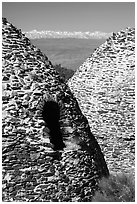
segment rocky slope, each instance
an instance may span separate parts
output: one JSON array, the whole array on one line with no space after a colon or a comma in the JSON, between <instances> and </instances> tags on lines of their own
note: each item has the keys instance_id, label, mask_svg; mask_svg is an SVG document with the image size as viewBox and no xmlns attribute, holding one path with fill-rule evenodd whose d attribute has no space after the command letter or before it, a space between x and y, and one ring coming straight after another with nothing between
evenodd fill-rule
<instances>
[{"instance_id":1,"label":"rocky slope","mask_svg":"<svg viewBox=\"0 0 137 204\"><path fill-rule=\"evenodd\" d=\"M77 99L83 113L87 118L89 122L91 130L95 136L100 145L102 150L106 157L106 161L108 165L110 171L116 171L114 172L122 171L129 172L134 171L135 145L135 75L135 28L128 28L124 30L114 34L106 40L106 42L96 49L92 55L88 58L69 81L68 84L71 90L74 94Z\"/></svg>"},{"instance_id":2,"label":"rocky slope","mask_svg":"<svg viewBox=\"0 0 137 204\"><path fill-rule=\"evenodd\" d=\"M29 39L3 17L2 30L2 102L3 102L2 109L3 116L2 121L2 163L3 167L2 171L3 181L3 201L81 201L91 201L93 195L98 183L99 178L103 176L108 176L109 173L101 150L96 140L92 134L86 118L83 115L74 96L70 91L68 87L59 76L48 59L41 51L31 44Z\"/></svg>"}]
</instances>

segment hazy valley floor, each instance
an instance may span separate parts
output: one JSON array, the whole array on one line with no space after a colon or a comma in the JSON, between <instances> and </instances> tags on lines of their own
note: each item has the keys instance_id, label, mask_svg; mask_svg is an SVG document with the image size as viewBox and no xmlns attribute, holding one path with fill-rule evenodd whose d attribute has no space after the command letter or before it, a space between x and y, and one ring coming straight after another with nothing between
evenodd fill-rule
<instances>
[{"instance_id":1,"label":"hazy valley floor","mask_svg":"<svg viewBox=\"0 0 137 204\"><path fill-rule=\"evenodd\" d=\"M70 69L76 70L87 58L88 57L93 53L94 49L95 49L105 42L105 39L74 39L69 38L65 39L37 39L31 40L32 44L36 45L37 47L41 49L42 52L46 54L53 65L57 64L61 64L63 68L64 67Z\"/></svg>"}]
</instances>

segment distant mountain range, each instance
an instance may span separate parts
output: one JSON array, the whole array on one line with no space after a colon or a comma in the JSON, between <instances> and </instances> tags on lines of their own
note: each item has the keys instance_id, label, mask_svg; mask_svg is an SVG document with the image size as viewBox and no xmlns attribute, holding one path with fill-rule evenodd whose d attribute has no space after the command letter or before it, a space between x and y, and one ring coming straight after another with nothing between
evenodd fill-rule
<instances>
[{"instance_id":1,"label":"distant mountain range","mask_svg":"<svg viewBox=\"0 0 137 204\"><path fill-rule=\"evenodd\" d=\"M98 31L92 32L79 32L73 31L75 32L63 31L41 31L34 30L27 32L23 32L28 38L32 39L49 38L71 38L88 39L105 39L109 37L113 33L106 33Z\"/></svg>"}]
</instances>

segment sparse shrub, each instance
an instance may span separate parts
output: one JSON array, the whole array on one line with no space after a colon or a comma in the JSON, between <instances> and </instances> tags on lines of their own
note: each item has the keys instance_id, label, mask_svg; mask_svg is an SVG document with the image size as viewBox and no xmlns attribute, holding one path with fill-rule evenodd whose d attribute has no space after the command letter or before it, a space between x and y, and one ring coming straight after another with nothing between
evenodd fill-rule
<instances>
[{"instance_id":1,"label":"sparse shrub","mask_svg":"<svg viewBox=\"0 0 137 204\"><path fill-rule=\"evenodd\" d=\"M135 202L135 180L133 175L124 173L118 173L120 174L112 175L112 174L108 177L110 178L104 178L100 181L99 186L99 190L95 192L95 194L92 200L92 202Z\"/></svg>"},{"instance_id":2,"label":"sparse shrub","mask_svg":"<svg viewBox=\"0 0 137 204\"><path fill-rule=\"evenodd\" d=\"M69 69L66 68L61 66L61 64L56 64L54 67L58 72L60 76L64 79L65 82L67 82L69 78L71 78L73 76L74 72L73 70Z\"/></svg>"}]
</instances>

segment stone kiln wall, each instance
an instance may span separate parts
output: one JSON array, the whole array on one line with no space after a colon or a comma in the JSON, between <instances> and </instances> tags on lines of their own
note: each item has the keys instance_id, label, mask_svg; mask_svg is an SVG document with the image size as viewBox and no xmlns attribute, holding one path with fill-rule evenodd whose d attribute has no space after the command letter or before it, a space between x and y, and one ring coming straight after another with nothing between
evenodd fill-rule
<instances>
[{"instance_id":1,"label":"stone kiln wall","mask_svg":"<svg viewBox=\"0 0 137 204\"><path fill-rule=\"evenodd\" d=\"M135 145L135 75L135 28L127 28L125 31L123 30L117 33L113 33L111 37L107 39L107 41L95 50L91 57L88 58L69 81L68 84L71 90L74 94L77 99L83 113L87 118L89 122L91 130L95 136L101 147L105 155L109 170L114 171L123 171L127 172L134 171Z\"/></svg>"},{"instance_id":2,"label":"stone kiln wall","mask_svg":"<svg viewBox=\"0 0 137 204\"><path fill-rule=\"evenodd\" d=\"M2 99L3 103L2 110L3 115L2 122L2 145L3 181L3 201L79 201L91 201L94 191L97 187L98 179L102 176L108 176L108 170L103 155L97 142L91 132L86 118L82 115L77 102L67 86L62 80L54 69L51 63L45 55L41 51L31 44L30 40L4 18L3 17L2 34L2 64ZM66 146L63 151L54 151L53 146L49 140L50 133L42 117L42 109L45 101L54 100L60 106L60 126L62 133L64 142Z\"/></svg>"}]
</instances>

